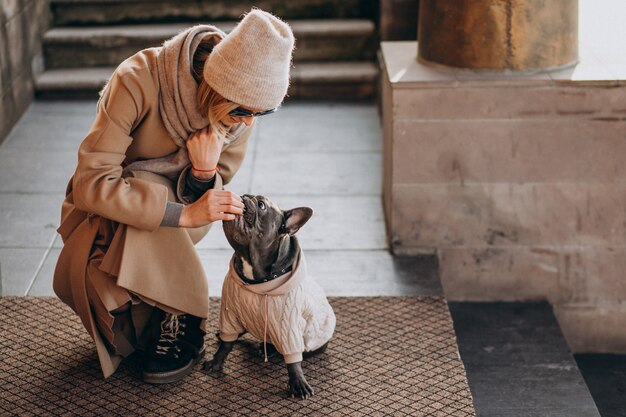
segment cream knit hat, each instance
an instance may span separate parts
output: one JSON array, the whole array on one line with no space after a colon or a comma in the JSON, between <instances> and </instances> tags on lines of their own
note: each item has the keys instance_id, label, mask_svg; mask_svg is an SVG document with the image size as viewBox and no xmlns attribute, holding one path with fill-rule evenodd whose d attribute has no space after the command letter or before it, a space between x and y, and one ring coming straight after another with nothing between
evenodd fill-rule
<instances>
[{"instance_id":1,"label":"cream knit hat","mask_svg":"<svg viewBox=\"0 0 626 417\"><path fill-rule=\"evenodd\" d=\"M289 84L289 73L293 48L295 40L290 26L275 16L259 9L254 9L247 13L235 29L216 45L205 62L203 73L205 81L218 93L232 102L257 110L268 110L279 106L285 97Z\"/></svg>"}]
</instances>

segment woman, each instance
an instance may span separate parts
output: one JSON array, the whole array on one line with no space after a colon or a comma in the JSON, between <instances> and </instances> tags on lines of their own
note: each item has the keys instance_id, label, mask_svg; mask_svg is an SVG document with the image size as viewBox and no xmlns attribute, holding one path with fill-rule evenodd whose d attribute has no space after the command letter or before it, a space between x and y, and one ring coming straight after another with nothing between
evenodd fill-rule
<instances>
[{"instance_id":1,"label":"woman","mask_svg":"<svg viewBox=\"0 0 626 417\"><path fill-rule=\"evenodd\" d=\"M206 235L212 222L233 219L242 213L243 205L238 196L221 188L233 178L243 161L255 116L272 113L281 103L287 91L294 39L289 26L271 14L255 9L247 14L228 36L213 26L201 25L190 28L156 48L142 50L120 64L100 94L95 121L79 148L77 167L67 187L59 231L64 243L55 271L54 292L78 314L95 344L105 379L114 373L122 359L137 350L146 352L142 379L152 383L172 382L186 376L202 355L208 306L207 281L194 245Z\"/></svg>"}]
</instances>

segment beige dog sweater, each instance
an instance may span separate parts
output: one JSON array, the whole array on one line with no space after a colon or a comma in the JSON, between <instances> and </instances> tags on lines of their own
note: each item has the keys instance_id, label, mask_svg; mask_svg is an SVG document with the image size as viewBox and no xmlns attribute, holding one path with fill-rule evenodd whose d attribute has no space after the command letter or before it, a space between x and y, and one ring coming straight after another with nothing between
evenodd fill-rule
<instances>
[{"instance_id":1,"label":"beige dog sweater","mask_svg":"<svg viewBox=\"0 0 626 417\"><path fill-rule=\"evenodd\" d=\"M260 340L273 344L283 356L287 364L302 361L302 352L315 351L331 339L335 328L336 318L323 290L307 273L305 260L301 251L292 271L268 282L249 285L242 281L235 270L233 257L223 286L219 327L221 341L235 341L245 330Z\"/></svg>"}]
</instances>

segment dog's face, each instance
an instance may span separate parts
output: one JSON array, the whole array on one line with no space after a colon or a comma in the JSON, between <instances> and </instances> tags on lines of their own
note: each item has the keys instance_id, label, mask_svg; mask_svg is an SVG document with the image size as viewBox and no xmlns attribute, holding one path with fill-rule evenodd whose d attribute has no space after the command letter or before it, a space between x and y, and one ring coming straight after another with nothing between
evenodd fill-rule
<instances>
[{"instance_id":1,"label":"dog's face","mask_svg":"<svg viewBox=\"0 0 626 417\"><path fill-rule=\"evenodd\" d=\"M313 213L313 209L306 207L301 207L290 210L284 211L266 197L259 195L255 196L243 195L242 199L245 206L244 214L231 221L223 221L223 227L227 239L237 254L252 264L261 262L274 261L281 239L286 236L293 235L309 220Z\"/></svg>"}]
</instances>

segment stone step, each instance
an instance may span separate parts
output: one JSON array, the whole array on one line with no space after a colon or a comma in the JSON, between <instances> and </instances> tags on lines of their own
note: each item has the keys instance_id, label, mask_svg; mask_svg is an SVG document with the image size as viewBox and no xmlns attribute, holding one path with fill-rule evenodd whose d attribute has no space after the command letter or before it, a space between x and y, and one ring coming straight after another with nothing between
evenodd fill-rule
<instances>
[{"instance_id":1,"label":"stone step","mask_svg":"<svg viewBox=\"0 0 626 417\"><path fill-rule=\"evenodd\" d=\"M169 24L151 24L95 27L69 27L53 28L46 33L43 40L45 63L47 69L114 66L141 49L157 46L190 26L190 23L171 23ZM290 22L297 40L293 61L327 61L372 60L375 49L375 26L373 21L361 19L334 19L330 20L295 20ZM216 22L215 25L226 32L232 31L236 22Z\"/></svg>"},{"instance_id":2,"label":"stone step","mask_svg":"<svg viewBox=\"0 0 626 417\"><path fill-rule=\"evenodd\" d=\"M617 417L626 415L626 377L626 354L596 354L579 354L575 355L578 366L594 399L599 411L602 416L612 416Z\"/></svg>"},{"instance_id":3,"label":"stone step","mask_svg":"<svg viewBox=\"0 0 626 417\"><path fill-rule=\"evenodd\" d=\"M552 416L600 417L597 407L564 338L551 307L548 303L491 303L449 302L461 358L464 363L477 415L505 417Z\"/></svg>"},{"instance_id":4,"label":"stone step","mask_svg":"<svg viewBox=\"0 0 626 417\"><path fill-rule=\"evenodd\" d=\"M253 4L247 0L232 0L228 1L202 0L187 1L169 0L51 0L50 4L54 19L54 26L81 25L104 25L137 22L157 22L223 20L239 20L242 14L250 10ZM286 20L295 19L345 18L359 18L376 19L378 2L367 0L267 0L255 4L264 10L272 12Z\"/></svg>"},{"instance_id":5,"label":"stone step","mask_svg":"<svg viewBox=\"0 0 626 417\"><path fill-rule=\"evenodd\" d=\"M335 62L331 63L299 63L292 70L292 80L288 96L292 98L331 99L344 99L348 100L369 99L374 97L378 74L376 66L370 62ZM114 67L55 69L46 71L36 80L36 97L45 99L97 98L97 94L115 69Z\"/></svg>"}]
</instances>

